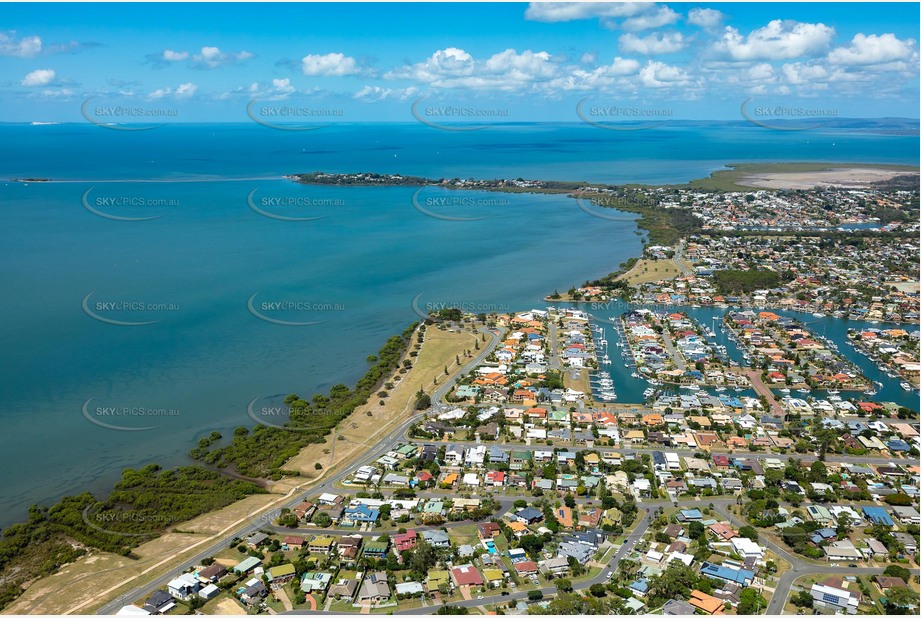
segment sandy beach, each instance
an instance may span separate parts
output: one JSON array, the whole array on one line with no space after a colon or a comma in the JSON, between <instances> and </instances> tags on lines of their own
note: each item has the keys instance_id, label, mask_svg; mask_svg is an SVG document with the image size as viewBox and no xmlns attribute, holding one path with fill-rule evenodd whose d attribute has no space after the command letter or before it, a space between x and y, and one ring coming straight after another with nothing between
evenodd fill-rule
<instances>
[{"instance_id":1,"label":"sandy beach","mask_svg":"<svg viewBox=\"0 0 921 618\"><path fill-rule=\"evenodd\" d=\"M760 188L783 189L809 189L822 186L835 186L843 188L864 188L874 183L888 180L896 176L905 175L913 175L917 176L917 172L907 172L903 170L890 170L879 168L853 167L843 167L819 171L785 172L775 172L755 173L743 176L735 182L740 185Z\"/></svg>"}]
</instances>

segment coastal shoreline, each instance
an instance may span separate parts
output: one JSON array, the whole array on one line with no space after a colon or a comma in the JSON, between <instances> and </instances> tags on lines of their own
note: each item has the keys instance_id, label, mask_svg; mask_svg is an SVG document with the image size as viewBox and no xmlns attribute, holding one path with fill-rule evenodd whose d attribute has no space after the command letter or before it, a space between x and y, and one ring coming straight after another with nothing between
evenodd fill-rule
<instances>
[{"instance_id":1,"label":"coastal shoreline","mask_svg":"<svg viewBox=\"0 0 921 618\"><path fill-rule=\"evenodd\" d=\"M506 185L504 181L468 181L458 181L459 185L451 185L450 181L413 178L404 183L402 176L393 175L401 180L391 185L379 182L339 184L334 182L304 182L304 175L289 175L282 177L303 184L314 184L344 186L385 186L438 187L457 190L475 190L505 192L566 194L570 197L578 198L592 194L584 189L619 189L624 185L610 185L586 183L545 181L523 181L519 184ZM654 232L662 232L657 228L650 227L644 217L649 213L660 213L663 209L657 205L640 203L636 205L625 203L613 207L628 212L634 212L631 207L638 209L642 217L636 220L637 226L649 232L651 241ZM909 166L891 166L879 165L878 169L889 169L894 176L906 171L918 170ZM852 165L848 168L842 164L822 164L826 170L830 165L837 169L850 169L855 170L872 168L872 164ZM600 299L569 300L546 297L545 302L570 302L579 304L599 302ZM214 182L214 179L200 180L162 180L110 181L118 182ZM751 174L757 173L750 168L735 172ZM798 165L815 166L820 164L782 164L794 167ZM752 308L765 308L768 304L751 305ZM752 187L742 187L738 190L751 191ZM49 181L47 182L90 182L88 181ZM248 180L247 179L222 179L228 181ZM651 187L655 185L632 185L630 186ZM685 304L670 304L669 306L679 307ZM774 174L788 173L774 170ZM329 175L334 178L344 175ZM683 186L692 187L692 182ZM807 173L801 170L795 173Z\"/></svg>"}]
</instances>

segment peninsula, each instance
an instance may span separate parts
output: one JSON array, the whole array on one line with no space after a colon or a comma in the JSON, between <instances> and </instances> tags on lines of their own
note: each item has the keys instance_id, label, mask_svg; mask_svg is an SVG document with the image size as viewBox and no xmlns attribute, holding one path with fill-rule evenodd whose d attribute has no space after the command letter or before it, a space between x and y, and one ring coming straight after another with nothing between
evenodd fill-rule
<instances>
[{"instance_id":1,"label":"peninsula","mask_svg":"<svg viewBox=\"0 0 921 618\"><path fill-rule=\"evenodd\" d=\"M778 572L826 572L792 554L835 561L844 549L823 540L816 549L792 533L773 541L763 502L783 501L795 509L830 473L854 475L854 466L884 480L903 456L916 454L898 422L918 412L890 402L785 397L778 402L771 391L869 392L873 384L805 324L764 311L727 313L725 329L756 368L744 369L712 341L712 330L680 310L680 306L778 306L834 316L918 322L918 295L907 290L917 259L918 190L905 186L912 170L892 168L884 179L875 171L861 188L782 188L732 187L616 185L521 179L432 179L394 174L292 174L293 182L339 186L393 186L568 194L589 214L616 210L640 214L635 224L649 232L643 256L620 273L569 291L570 300L605 300L617 292L639 304L675 305L671 314L625 312L617 323L626 357L650 384L680 386L693 392L680 397L654 390L641 407L617 405L614 381L587 375L609 361L603 331L585 311L569 308L474 316L451 310L430 317L388 341L354 389L339 384L326 395L286 398L292 421L284 427L239 427L230 443L212 433L189 453L202 464L165 472L156 466L127 472L104 501L85 493L48 509L34 508L29 521L4 531L1 602L16 611L115 611L127 603L150 612L169 611L168 605L212 613L314 609L319 598L334 612L393 607L422 610L422 599L490 609L551 594L560 608L581 588L604 599L608 611L643 605L632 563L667 554L693 568L679 573L702 594L748 610L770 593L772 608L782 609L793 579ZM917 341L892 330L848 332L851 343L909 383ZM849 441L847 425L788 424L785 418L824 417L828 409L839 415L870 415L878 424ZM771 474L757 487L743 472L784 457L793 462L782 484ZM840 500L869 500L880 485L862 482L849 489L823 486ZM909 542L890 530L868 529L892 557ZM752 565L727 566L721 545L733 536L747 539L727 555L751 554ZM744 178L776 179L788 171L746 168ZM743 391L752 386L760 396L697 395L703 389ZM665 600L669 579L660 576L648 599ZM734 600L739 590L714 582L741 577L746 601ZM80 582L78 597L52 593ZM695 540L687 553L672 541L686 536ZM672 449L668 454L634 452L647 446ZM671 265L668 277L654 277L658 263ZM701 495L713 503L703 511L694 505ZM712 540L698 522L712 518ZM175 496L152 507L152 494ZM726 474L730 455L740 474ZM835 533L840 543L850 542L846 529ZM449 438L462 446L430 444Z\"/></svg>"}]
</instances>

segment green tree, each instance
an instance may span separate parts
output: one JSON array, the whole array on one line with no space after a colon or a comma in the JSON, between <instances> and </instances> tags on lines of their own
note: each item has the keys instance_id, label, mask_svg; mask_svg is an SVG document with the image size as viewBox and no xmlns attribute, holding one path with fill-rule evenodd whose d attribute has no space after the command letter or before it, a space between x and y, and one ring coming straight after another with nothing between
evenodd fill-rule
<instances>
[{"instance_id":1,"label":"green tree","mask_svg":"<svg viewBox=\"0 0 921 618\"><path fill-rule=\"evenodd\" d=\"M739 531L740 536L747 538L753 541L757 541L759 536L757 530L752 526L748 525L740 528Z\"/></svg>"},{"instance_id":2,"label":"green tree","mask_svg":"<svg viewBox=\"0 0 921 618\"><path fill-rule=\"evenodd\" d=\"M892 564L886 567L884 571L884 575L892 577L898 577L907 583L911 578L911 572L907 569L901 566Z\"/></svg>"},{"instance_id":3,"label":"green tree","mask_svg":"<svg viewBox=\"0 0 921 618\"><path fill-rule=\"evenodd\" d=\"M887 613L910 613L908 610L912 608L917 608L919 603L917 594L908 587L895 587L888 589L886 596L886 603Z\"/></svg>"},{"instance_id":4,"label":"green tree","mask_svg":"<svg viewBox=\"0 0 921 618\"><path fill-rule=\"evenodd\" d=\"M743 589L740 594L740 599L737 610L738 615L747 615L758 614L766 608L767 603L766 599L753 588L749 587Z\"/></svg>"},{"instance_id":5,"label":"green tree","mask_svg":"<svg viewBox=\"0 0 921 618\"><path fill-rule=\"evenodd\" d=\"M811 593L805 590L802 590L795 594L796 595L791 595L791 602L795 605L799 607L804 607L811 608L813 605L813 599Z\"/></svg>"},{"instance_id":6,"label":"green tree","mask_svg":"<svg viewBox=\"0 0 921 618\"><path fill-rule=\"evenodd\" d=\"M469 614L469 609L465 607L450 605L443 605L434 613L437 615L465 615Z\"/></svg>"},{"instance_id":7,"label":"green tree","mask_svg":"<svg viewBox=\"0 0 921 618\"><path fill-rule=\"evenodd\" d=\"M811 482L825 482L828 477L828 473L826 465L821 461L817 460L811 464L809 477Z\"/></svg>"},{"instance_id":8,"label":"green tree","mask_svg":"<svg viewBox=\"0 0 921 618\"><path fill-rule=\"evenodd\" d=\"M418 541L416 546L413 551L409 564L411 571L416 577L421 579L427 572L437 564L438 560L438 549L426 542L424 538Z\"/></svg>"},{"instance_id":9,"label":"green tree","mask_svg":"<svg viewBox=\"0 0 921 618\"><path fill-rule=\"evenodd\" d=\"M431 405L431 397L420 389L416 396L414 404L414 410L421 410L428 409Z\"/></svg>"},{"instance_id":10,"label":"green tree","mask_svg":"<svg viewBox=\"0 0 921 618\"><path fill-rule=\"evenodd\" d=\"M695 570L679 562L675 561L670 564L668 568L658 576L652 579L647 595L649 607L658 607L671 599L685 599L697 585L700 579Z\"/></svg>"}]
</instances>

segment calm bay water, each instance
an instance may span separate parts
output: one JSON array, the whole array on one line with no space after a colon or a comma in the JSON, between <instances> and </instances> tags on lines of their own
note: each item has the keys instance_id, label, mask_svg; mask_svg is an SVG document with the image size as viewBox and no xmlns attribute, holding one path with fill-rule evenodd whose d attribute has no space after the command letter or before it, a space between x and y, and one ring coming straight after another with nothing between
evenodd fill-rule
<instances>
[{"instance_id":1,"label":"calm bay water","mask_svg":"<svg viewBox=\"0 0 921 618\"><path fill-rule=\"evenodd\" d=\"M541 305L544 293L608 273L642 248L632 216L614 222L589 216L565 196L458 193L435 189L306 187L281 179L284 174L318 170L395 172L433 177L521 177L608 182L678 182L705 175L731 162L783 160L843 161L917 164L918 136L771 131L753 127L691 126L623 134L576 125L519 125L466 133L443 132L419 125L343 126L302 134L246 125L169 126L145 132L123 132L87 125L36 126L0 125L0 178L46 177L65 183L0 183L0 281L6 300L0 307L0 413L5 431L0 451L2 526L23 517L28 506L87 489L103 493L125 468L152 463L181 465L196 440L216 429L226 435L236 426L253 424L245 409L252 399L295 392L305 396L359 378L384 340L418 318L411 305L468 303L517 310ZM427 216L415 207L414 203L443 216L483 219L452 222ZM284 221L254 212L254 206L276 217L325 217L314 221ZM254 312L271 319L320 324L287 327L259 318ZM85 416L113 425L143 431L116 431L92 423ZM96 408L134 408L119 415L96 414ZM446 205L442 198L472 198L476 203ZM168 415L138 414L136 408L172 410ZM103 320L155 323L141 326L114 325ZM277 302L300 302L297 309L278 310ZM158 217L143 221L114 220L110 217Z\"/></svg>"}]
</instances>

